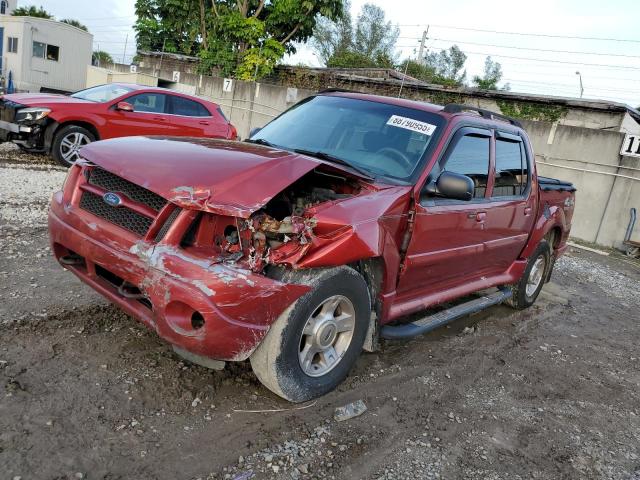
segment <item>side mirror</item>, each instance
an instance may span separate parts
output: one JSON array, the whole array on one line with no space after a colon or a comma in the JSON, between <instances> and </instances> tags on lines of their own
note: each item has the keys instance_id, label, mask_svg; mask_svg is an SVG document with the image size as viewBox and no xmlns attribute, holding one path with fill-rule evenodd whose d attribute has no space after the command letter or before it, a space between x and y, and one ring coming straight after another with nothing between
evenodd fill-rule
<instances>
[{"instance_id":1,"label":"side mirror","mask_svg":"<svg viewBox=\"0 0 640 480\"><path fill-rule=\"evenodd\" d=\"M468 176L452 172L443 171L436 180L431 182L426 185L424 193L429 196L440 197L457 200L468 201L473 198L475 188L473 180Z\"/></svg>"},{"instance_id":2,"label":"side mirror","mask_svg":"<svg viewBox=\"0 0 640 480\"><path fill-rule=\"evenodd\" d=\"M256 134L263 129L260 127L256 127L252 129L251 129L249 134L249 138L253 137Z\"/></svg>"},{"instance_id":3,"label":"side mirror","mask_svg":"<svg viewBox=\"0 0 640 480\"><path fill-rule=\"evenodd\" d=\"M116 106L116 110L122 111L125 112L132 112L134 111L134 107L130 103L122 101L123 102L118 102Z\"/></svg>"}]
</instances>

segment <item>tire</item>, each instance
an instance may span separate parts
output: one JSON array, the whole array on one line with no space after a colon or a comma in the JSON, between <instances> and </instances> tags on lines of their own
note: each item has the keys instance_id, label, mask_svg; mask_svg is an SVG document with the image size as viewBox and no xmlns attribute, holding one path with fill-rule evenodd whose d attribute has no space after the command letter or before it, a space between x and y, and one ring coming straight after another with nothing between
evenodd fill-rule
<instances>
[{"instance_id":1,"label":"tire","mask_svg":"<svg viewBox=\"0 0 640 480\"><path fill-rule=\"evenodd\" d=\"M261 382L274 393L291 402L301 402L316 398L332 390L344 380L355 363L362 349L368 329L371 307L368 287L363 277L350 267L338 267L329 269L309 271L304 273L292 272L294 282L310 285L312 289L294 303L274 322L266 336L250 358L253 371ZM350 332L346 330L349 326L353 327ZM338 333L338 327L345 330ZM302 277L295 278L296 274Z\"/></svg>"},{"instance_id":2,"label":"tire","mask_svg":"<svg viewBox=\"0 0 640 480\"><path fill-rule=\"evenodd\" d=\"M512 297L506 301L509 305L518 310L530 307L536 300L545 282L552 267L551 250L549 243L545 240L542 240L528 260L527 266L523 275L517 284L511 285Z\"/></svg>"},{"instance_id":3,"label":"tire","mask_svg":"<svg viewBox=\"0 0 640 480\"><path fill-rule=\"evenodd\" d=\"M57 162L66 167L72 166L79 157L78 150L83 146L96 140L95 135L85 128L75 125L67 125L62 128L55 134L52 146L51 155Z\"/></svg>"}]
</instances>

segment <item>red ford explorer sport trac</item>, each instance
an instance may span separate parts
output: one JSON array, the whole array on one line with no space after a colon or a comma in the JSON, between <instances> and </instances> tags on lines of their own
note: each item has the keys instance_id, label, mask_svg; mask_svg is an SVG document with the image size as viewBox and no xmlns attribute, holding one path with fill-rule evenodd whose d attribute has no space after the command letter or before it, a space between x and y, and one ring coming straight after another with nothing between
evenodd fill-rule
<instances>
[{"instance_id":1,"label":"red ford explorer sport trac","mask_svg":"<svg viewBox=\"0 0 640 480\"><path fill-rule=\"evenodd\" d=\"M80 148L94 141L118 137L141 135L162 135L232 139L237 137L237 130L225 117L218 105L205 100L166 89L129 84L114 83L90 88L68 96L55 94L10 94L0 97L0 142L12 141L27 152L50 154L56 161L65 166L71 166L78 158Z\"/></svg>"},{"instance_id":2,"label":"red ford explorer sport trac","mask_svg":"<svg viewBox=\"0 0 640 480\"><path fill-rule=\"evenodd\" d=\"M49 228L54 254L63 266L129 314L146 324L190 361L210 367L215 361L249 361L256 375L268 389L295 403L327 393L345 378L363 350L375 350L379 338L402 339L415 337L470 313L504 302L520 310L533 304L552 271L555 260L566 250L573 212L575 188L569 183L538 176L530 141L518 121L485 110L459 105L441 106L407 100L329 90L307 98L252 135L248 141L138 137L103 141L83 147L61 190L54 195L49 215Z\"/></svg>"}]
</instances>

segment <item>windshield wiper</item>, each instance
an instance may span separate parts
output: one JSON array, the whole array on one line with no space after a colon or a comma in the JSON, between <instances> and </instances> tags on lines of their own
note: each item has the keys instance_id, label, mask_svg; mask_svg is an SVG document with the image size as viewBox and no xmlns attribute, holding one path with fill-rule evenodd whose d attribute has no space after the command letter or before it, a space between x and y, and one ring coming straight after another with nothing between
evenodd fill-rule
<instances>
[{"instance_id":1,"label":"windshield wiper","mask_svg":"<svg viewBox=\"0 0 640 480\"><path fill-rule=\"evenodd\" d=\"M333 163L339 164L350 168L355 171L363 177L370 180L374 180L374 177L370 174L359 168L354 166L347 161L341 158L337 157L325 152L319 151L313 151L302 149L293 149L294 152L301 154L310 156Z\"/></svg>"},{"instance_id":2,"label":"windshield wiper","mask_svg":"<svg viewBox=\"0 0 640 480\"><path fill-rule=\"evenodd\" d=\"M278 146L264 139L258 139L254 140L250 139L248 139L244 142L251 143L261 145L278 148Z\"/></svg>"}]
</instances>

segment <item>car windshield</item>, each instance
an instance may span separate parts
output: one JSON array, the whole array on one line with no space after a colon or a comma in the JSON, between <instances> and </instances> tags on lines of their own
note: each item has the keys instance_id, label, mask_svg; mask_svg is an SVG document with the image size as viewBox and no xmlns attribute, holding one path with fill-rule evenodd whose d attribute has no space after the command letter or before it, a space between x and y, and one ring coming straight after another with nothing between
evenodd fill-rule
<instances>
[{"instance_id":1,"label":"car windshield","mask_svg":"<svg viewBox=\"0 0 640 480\"><path fill-rule=\"evenodd\" d=\"M435 144L434 138L438 136L445 120L439 115L415 109L377 102L343 97L322 95L313 97L295 106L267 125L248 141L270 145L292 151L301 151L331 162L332 158L337 159L336 163L346 163L374 177L409 182L416 176L430 146Z\"/></svg>"},{"instance_id":2,"label":"car windshield","mask_svg":"<svg viewBox=\"0 0 640 480\"><path fill-rule=\"evenodd\" d=\"M114 84L107 84L83 90L72 94L71 97L94 102L107 102L115 99L129 92L133 91L133 88Z\"/></svg>"}]
</instances>

